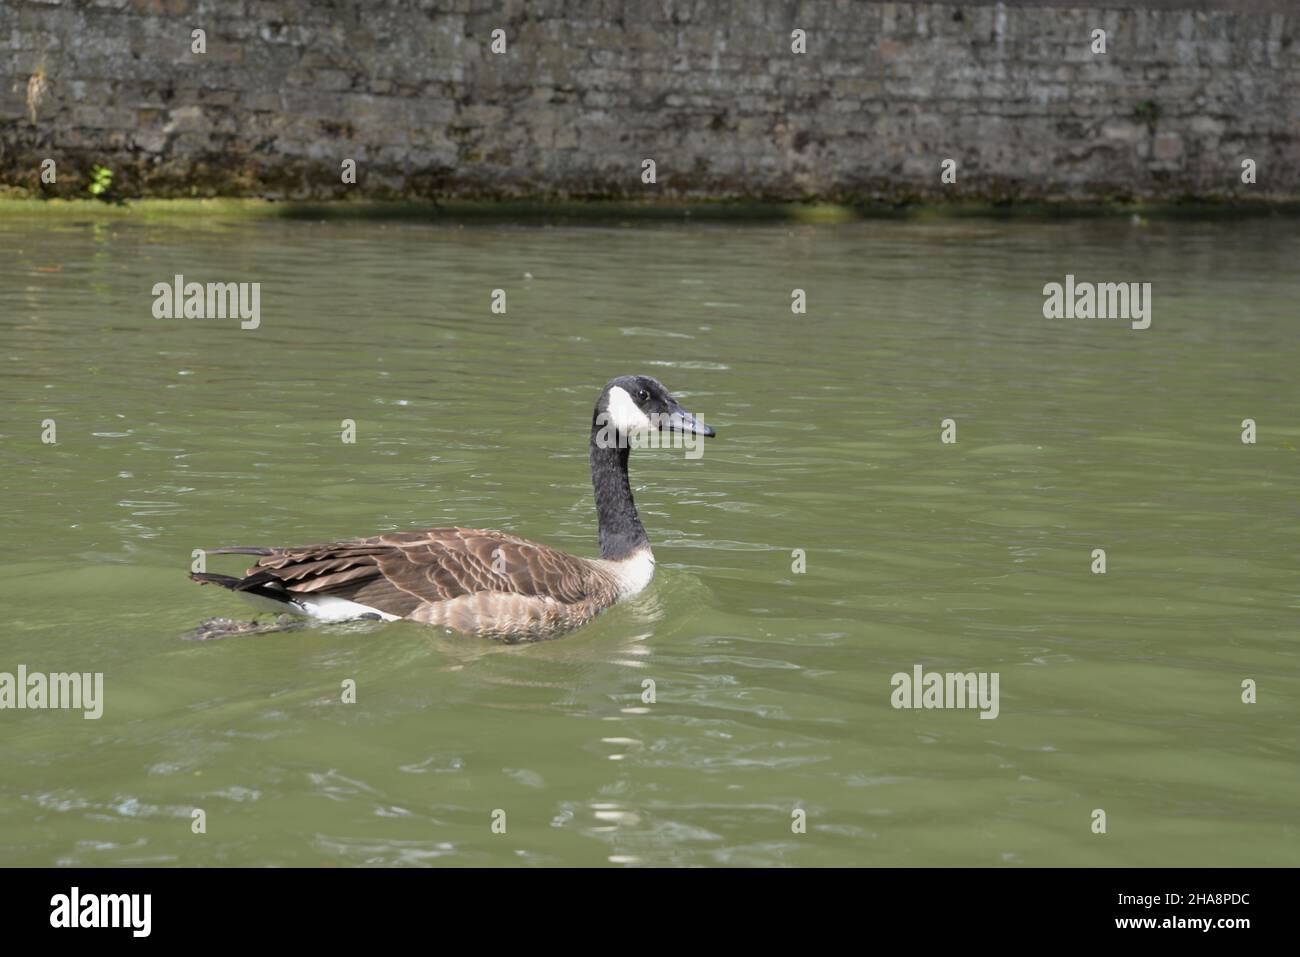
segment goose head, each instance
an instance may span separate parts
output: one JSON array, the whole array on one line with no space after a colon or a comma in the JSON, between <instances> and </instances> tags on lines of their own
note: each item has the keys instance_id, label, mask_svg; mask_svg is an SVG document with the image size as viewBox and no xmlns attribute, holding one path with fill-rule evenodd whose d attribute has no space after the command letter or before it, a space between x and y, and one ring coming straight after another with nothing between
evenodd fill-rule
<instances>
[{"instance_id":1,"label":"goose head","mask_svg":"<svg viewBox=\"0 0 1300 957\"><path fill-rule=\"evenodd\" d=\"M629 437L654 432L672 432L709 437L716 435L714 429L706 425L697 417L683 408L659 381L649 376L621 376L610 381L599 396L593 415L593 433L603 432L610 445L626 446Z\"/></svg>"}]
</instances>

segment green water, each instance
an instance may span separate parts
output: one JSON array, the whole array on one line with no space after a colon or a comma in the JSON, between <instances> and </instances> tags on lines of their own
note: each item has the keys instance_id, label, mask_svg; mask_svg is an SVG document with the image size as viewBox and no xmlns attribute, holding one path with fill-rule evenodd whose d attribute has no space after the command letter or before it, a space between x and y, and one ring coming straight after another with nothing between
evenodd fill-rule
<instances>
[{"instance_id":1,"label":"green water","mask_svg":"<svg viewBox=\"0 0 1300 957\"><path fill-rule=\"evenodd\" d=\"M103 672L105 711L97 722L72 711L0 711L0 863L50 865L599 865L1293 865L1300 863L1297 657L1300 227L1295 221L862 223L837 225L533 226L208 221L188 225L0 219L0 670ZM192 549L223 544L292 544L451 524L501 529L590 556L596 539L585 450L592 403L606 379L634 371L655 375L720 432L698 460L668 449L633 453L633 486L660 565L651 589L567 638L511 647L404 623L339 625L197 644L178 637L208 616L248 614L234 596L187 582ZM235 320L154 319L151 286L179 272L193 280L261 282L261 327L242 331ZM1065 277L1153 283L1151 329L1116 320L1044 319L1042 286ZM1000 715L891 707L892 674L924 669L1000 674ZM791 289L807 290L808 315L791 314ZM489 311L492 289L506 290L507 314ZM212 558L208 570L237 572L242 560ZM940 442L942 419L956 420L956 444ZM1242 419L1257 421L1258 442L1242 443ZM1106 549L1107 573L1092 574L1093 549ZM343 419L357 422L355 445L339 440ZM44 419L55 420L57 445L40 441ZM206 812L206 834L191 833L194 808ZM1257 682L1258 703L1241 702L1246 678ZM1105 810L1107 833L1093 834L1093 809Z\"/></svg>"}]
</instances>

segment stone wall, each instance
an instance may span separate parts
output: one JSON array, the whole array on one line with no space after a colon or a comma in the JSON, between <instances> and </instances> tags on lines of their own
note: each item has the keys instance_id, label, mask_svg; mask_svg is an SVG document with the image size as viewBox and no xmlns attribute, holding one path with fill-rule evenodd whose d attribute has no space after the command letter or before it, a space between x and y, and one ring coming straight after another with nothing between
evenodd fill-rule
<instances>
[{"instance_id":1,"label":"stone wall","mask_svg":"<svg viewBox=\"0 0 1300 957\"><path fill-rule=\"evenodd\" d=\"M1300 199L1300 7L1282 0L1144 0L1101 9L1062 2L889 3L816 0L544 0L524 3L471 0L89 0L0 0L0 185L34 194L84 195L92 165L110 168L118 195L338 197L872 200ZM1242 184L1242 159L1257 163L1257 183ZM40 183L44 159L56 161L57 183ZM356 160L356 184L342 183L342 160ZM941 183L941 163L956 160L956 183ZM806 31L807 53L791 52L795 28ZM1106 53L1092 52L1094 29L1106 31ZM655 160L656 183L642 182L645 159ZM192 52L195 28L204 30L206 53ZM490 49L496 29L504 30L505 53Z\"/></svg>"}]
</instances>

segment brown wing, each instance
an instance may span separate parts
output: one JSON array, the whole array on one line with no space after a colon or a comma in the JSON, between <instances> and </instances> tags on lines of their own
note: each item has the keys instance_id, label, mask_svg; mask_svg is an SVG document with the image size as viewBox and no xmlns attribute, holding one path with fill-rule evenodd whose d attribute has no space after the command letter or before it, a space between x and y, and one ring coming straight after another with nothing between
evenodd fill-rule
<instances>
[{"instance_id":1,"label":"brown wing","mask_svg":"<svg viewBox=\"0 0 1300 957\"><path fill-rule=\"evenodd\" d=\"M332 544L266 549L217 549L213 551L262 555L241 584L242 589L263 585L282 588L292 594L319 594L348 599L403 618L422 605L485 592L531 596L546 596L567 604L584 601L593 585L593 566L585 560L505 533L461 528L444 528L413 532L402 532Z\"/></svg>"}]
</instances>

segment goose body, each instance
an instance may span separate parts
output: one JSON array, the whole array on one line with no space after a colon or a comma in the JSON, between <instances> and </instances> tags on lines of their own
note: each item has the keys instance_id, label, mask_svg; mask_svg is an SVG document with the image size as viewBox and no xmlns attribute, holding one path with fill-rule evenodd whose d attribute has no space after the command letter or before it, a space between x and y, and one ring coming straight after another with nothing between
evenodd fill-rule
<instances>
[{"instance_id":1,"label":"goose body","mask_svg":"<svg viewBox=\"0 0 1300 957\"><path fill-rule=\"evenodd\" d=\"M634 506L626 469L631 436L656 429L711 437L714 431L681 408L657 380L639 375L612 380L602 392L593 414L589 451L600 538L600 558L582 558L503 532L455 527L393 533L326 544L292 547L232 547L213 549L209 554L244 554L258 557L243 577L193 572L192 580L231 589L265 609L334 621L369 618L416 621L481 636L517 641L551 637L576 628L606 608L643 590L651 582L656 562Z\"/></svg>"}]
</instances>

